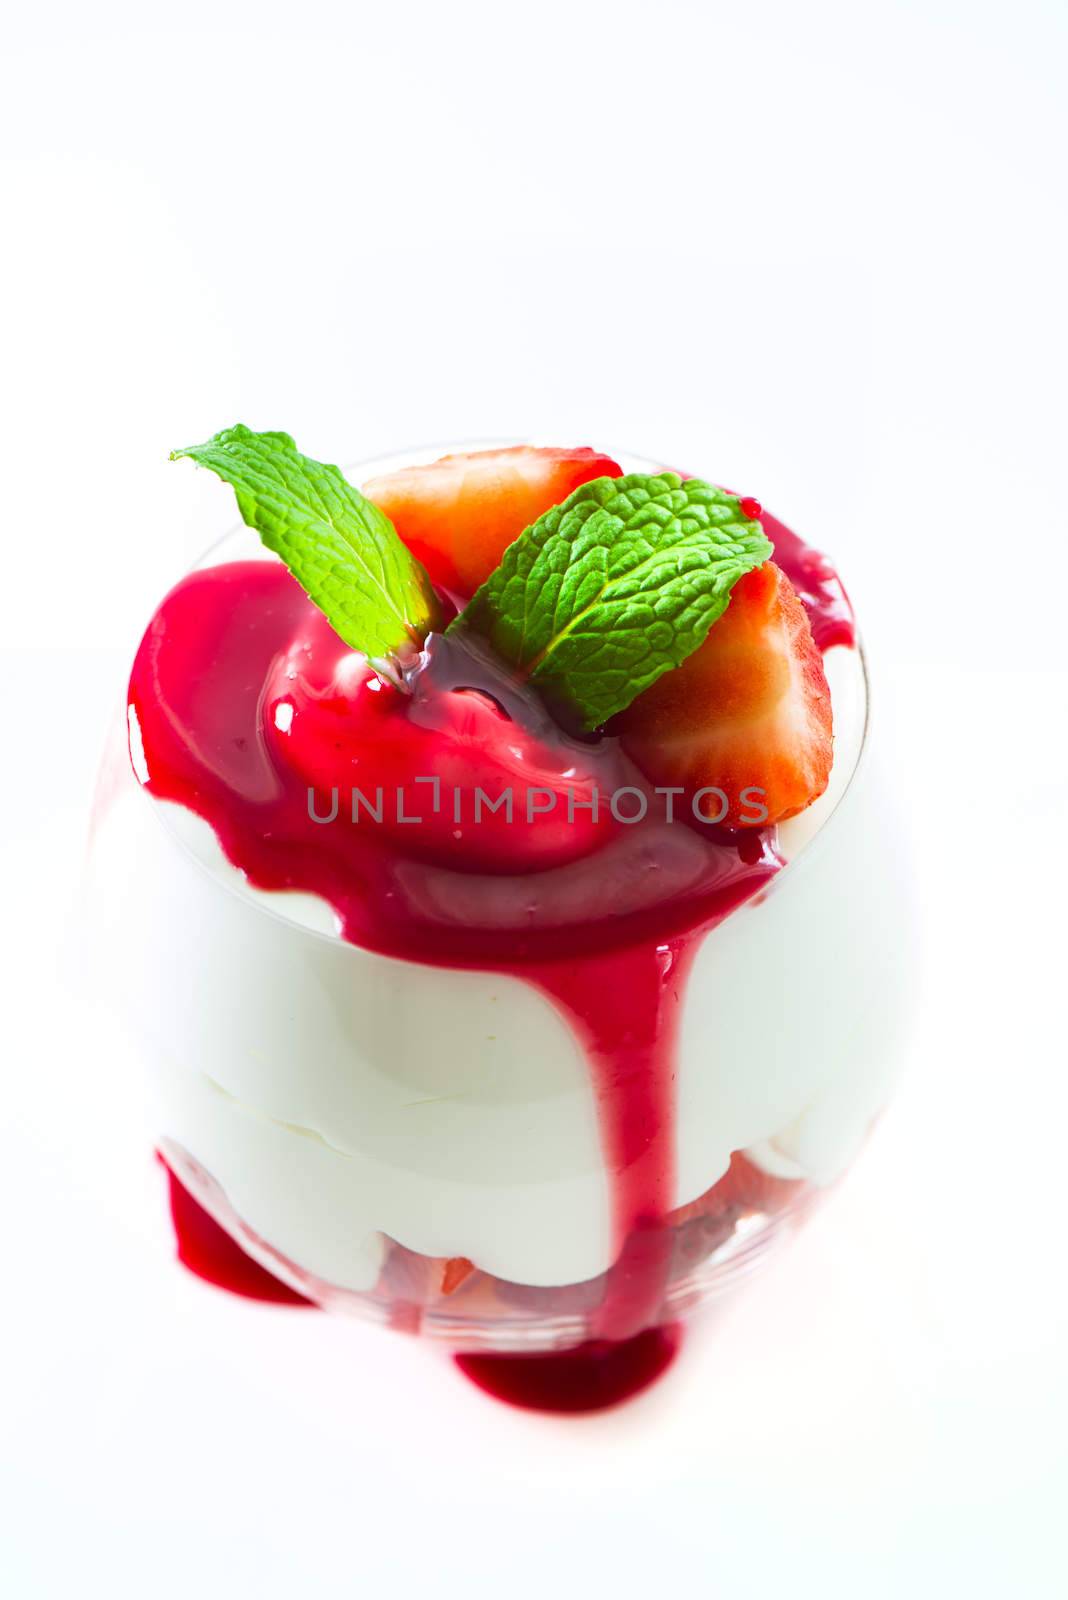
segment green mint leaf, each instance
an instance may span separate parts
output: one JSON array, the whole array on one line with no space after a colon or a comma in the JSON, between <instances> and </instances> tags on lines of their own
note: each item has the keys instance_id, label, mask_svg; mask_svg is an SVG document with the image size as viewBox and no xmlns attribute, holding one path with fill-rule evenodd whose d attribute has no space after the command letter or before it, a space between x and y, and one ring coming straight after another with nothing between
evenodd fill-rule
<instances>
[{"instance_id":1,"label":"green mint leaf","mask_svg":"<svg viewBox=\"0 0 1068 1600\"><path fill-rule=\"evenodd\" d=\"M745 518L737 498L703 481L667 473L592 480L541 517L507 548L501 563L449 629L471 630L485 638L499 655L553 699L569 707L587 730L601 725L666 672L691 655L726 608L734 582L770 557L773 548L757 522Z\"/></svg>"},{"instance_id":2,"label":"green mint leaf","mask_svg":"<svg viewBox=\"0 0 1068 1600\"><path fill-rule=\"evenodd\" d=\"M319 463L299 453L291 436L282 432L256 433L240 424L219 433L204 444L171 452L171 459L188 458L211 470L234 488L242 518L283 561L341 638L392 677L396 675L390 664L413 654L440 621L438 605L427 573L402 543L389 518L345 479L337 466Z\"/></svg>"}]
</instances>

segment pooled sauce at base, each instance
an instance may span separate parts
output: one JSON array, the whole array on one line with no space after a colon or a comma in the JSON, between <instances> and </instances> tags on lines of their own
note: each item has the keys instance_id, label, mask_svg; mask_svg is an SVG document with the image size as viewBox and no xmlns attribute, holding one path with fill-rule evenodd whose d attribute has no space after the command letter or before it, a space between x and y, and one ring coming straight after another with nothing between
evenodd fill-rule
<instances>
[{"instance_id":1,"label":"pooled sauce at base","mask_svg":"<svg viewBox=\"0 0 1068 1600\"><path fill-rule=\"evenodd\" d=\"M461 1372L486 1393L518 1408L562 1414L580 1414L603 1410L631 1399L658 1380L674 1360L683 1337L678 1323L663 1327L650 1327L623 1340L591 1340L570 1350L546 1354L461 1354L454 1358Z\"/></svg>"},{"instance_id":2,"label":"pooled sauce at base","mask_svg":"<svg viewBox=\"0 0 1068 1600\"><path fill-rule=\"evenodd\" d=\"M597 1340L569 1356L529 1357L462 1357L461 1368L491 1391L533 1406L539 1393L574 1396L546 1409L579 1410L610 1403L595 1394L636 1392L668 1365L676 1336L649 1327L664 1299L673 1240L666 1221L675 1193L675 1041L687 967L704 934L768 883L781 866L768 833L752 828L736 834L665 816L663 803L612 737L574 739L557 727L535 696L447 638L435 641L409 695L383 684L349 651L280 563L249 560L193 572L167 596L145 634L130 679L131 724L141 739L149 793L189 808L209 821L230 861L258 888L301 890L322 896L337 913L342 938L380 953L444 966L505 972L539 987L570 1020L589 1061L610 1188L616 1255L594 1323ZM171 1174L172 1209L181 1259L200 1275L249 1296L306 1303L232 1245L232 1256L200 1219L206 1216ZM777 560L800 591L819 646L854 642L848 601L829 565L766 514ZM624 787L647 804L640 821L625 824L608 812L607 797ZM493 800L513 792L513 822L487 808L479 821L469 814L476 788ZM558 797L552 815L527 810L534 791ZM515 1362L515 1392L506 1395L508 1362ZM577 1403L585 1371L591 1407ZM588 807L595 789L603 797L598 813Z\"/></svg>"},{"instance_id":3,"label":"pooled sauce at base","mask_svg":"<svg viewBox=\"0 0 1068 1600\"><path fill-rule=\"evenodd\" d=\"M314 1304L285 1284L247 1254L240 1244L202 1207L169 1166L163 1156L157 1157L167 1176L169 1205L178 1259L187 1270L209 1283L246 1298L309 1308Z\"/></svg>"}]
</instances>

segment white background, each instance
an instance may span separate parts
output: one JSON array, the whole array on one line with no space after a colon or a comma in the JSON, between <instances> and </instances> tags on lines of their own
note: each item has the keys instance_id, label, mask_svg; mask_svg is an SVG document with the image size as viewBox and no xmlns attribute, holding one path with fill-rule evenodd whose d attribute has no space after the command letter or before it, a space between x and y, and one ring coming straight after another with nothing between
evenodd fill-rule
<instances>
[{"instance_id":1,"label":"white background","mask_svg":"<svg viewBox=\"0 0 1068 1600\"><path fill-rule=\"evenodd\" d=\"M348 1594L837 1596L1062 1596L1068 1582L1062 1530L1068 1429L1064 999L1065 643L1066 101L1068 17L1062 1L878 3L353 4L102 3L21 6L4 21L2 64L2 735L3 1032L0 1593L21 1597ZM517 435L635 450L715 476L756 495L838 559L861 614L906 827L922 974L903 1090L855 1173L801 1240L715 1327L698 1331L670 1379L627 1411L556 1423L494 1407L419 1346L357 1326L229 1301L171 1263L160 1182L140 1132L136 1067L59 969L78 962L70 909L98 744L141 627L166 585L233 517L229 494L165 454L234 421L289 429L312 455L345 461L442 438Z\"/></svg>"}]
</instances>

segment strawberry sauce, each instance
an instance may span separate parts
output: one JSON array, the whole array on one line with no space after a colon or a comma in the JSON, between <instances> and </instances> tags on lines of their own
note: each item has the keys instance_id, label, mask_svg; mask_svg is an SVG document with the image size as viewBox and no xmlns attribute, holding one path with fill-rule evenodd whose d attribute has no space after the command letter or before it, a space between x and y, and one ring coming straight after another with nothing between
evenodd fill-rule
<instances>
[{"instance_id":1,"label":"strawberry sauce","mask_svg":"<svg viewBox=\"0 0 1068 1600\"><path fill-rule=\"evenodd\" d=\"M761 510L759 519L766 534L774 546L774 560L790 580L806 610L816 645L823 653L833 646L855 647L856 633L852 607L841 579L826 557L805 544L800 538L770 513Z\"/></svg>"},{"instance_id":2,"label":"strawberry sauce","mask_svg":"<svg viewBox=\"0 0 1068 1600\"><path fill-rule=\"evenodd\" d=\"M130 682L131 719L142 739L149 792L199 813L211 824L229 860L258 888L318 893L335 909L342 938L387 956L512 974L537 986L563 1012L586 1051L611 1191L616 1258L593 1322L594 1342L562 1357L460 1357L462 1370L501 1398L543 1409L584 1410L611 1404L654 1380L674 1356L677 1334L659 1328L674 1242L665 1220L675 1204L675 1039L689 961L705 933L768 883L781 865L771 836L754 828L733 835L671 811L612 737L569 737L534 696L470 649L438 637L406 690L382 683L340 640L280 563L248 560L194 572L165 598L139 647ZM300 1301L246 1258L170 1173L172 1213L182 1262L209 1280L253 1297ZM829 564L764 512L776 559L801 593L820 647L854 642L848 600ZM476 790L486 796L479 816L473 814Z\"/></svg>"},{"instance_id":3,"label":"strawberry sauce","mask_svg":"<svg viewBox=\"0 0 1068 1600\"><path fill-rule=\"evenodd\" d=\"M312 1303L287 1285L253 1259L223 1227L204 1209L161 1156L157 1157L167 1176L169 1205L179 1261L191 1272L206 1281L249 1299L310 1308Z\"/></svg>"},{"instance_id":4,"label":"strawberry sauce","mask_svg":"<svg viewBox=\"0 0 1068 1600\"><path fill-rule=\"evenodd\" d=\"M459 1354L455 1361L464 1375L491 1396L519 1408L563 1414L578 1414L607 1409L637 1395L662 1376L677 1354L681 1337L680 1326L649 1327L625 1340L591 1340L571 1350L550 1354Z\"/></svg>"}]
</instances>

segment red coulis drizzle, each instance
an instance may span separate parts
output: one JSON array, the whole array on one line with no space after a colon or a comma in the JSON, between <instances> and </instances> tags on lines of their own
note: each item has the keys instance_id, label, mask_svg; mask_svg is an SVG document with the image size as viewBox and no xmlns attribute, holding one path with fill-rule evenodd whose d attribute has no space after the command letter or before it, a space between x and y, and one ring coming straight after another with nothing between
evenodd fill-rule
<instances>
[{"instance_id":1,"label":"red coulis drizzle","mask_svg":"<svg viewBox=\"0 0 1068 1600\"><path fill-rule=\"evenodd\" d=\"M596 1340L563 1358L518 1358L512 1377L503 1376L508 1357L463 1358L463 1370L493 1393L543 1409L582 1410L613 1403L653 1382L675 1353L676 1335L654 1336L648 1326L661 1304L671 1257L671 1234L663 1222L674 1203L675 1039L687 967L704 933L765 885L781 864L768 837L756 829L736 835L665 815L664 804L613 738L574 739L561 730L535 696L477 653L439 637L409 694L383 684L347 649L281 564L252 560L191 573L162 602L133 663L129 700L141 734L150 793L193 809L211 824L231 862L258 888L315 892L334 906L345 939L381 953L445 966L507 972L537 985L569 1017L589 1059L611 1192L617 1256L595 1324ZM801 594L820 648L853 643L852 611L833 569L774 518L762 512L776 558ZM171 1174L172 1209L181 1257L194 1271L245 1294L259 1292L224 1249L204 1250L197 1205ZM492 802L513 791L512 823L483 803L480 820L473 816L476 787ZM612 818L607 797L627 787L626 815L646 805L643 819L627 824ZM587 1404L580 1403L582 1361L588 1366Z\"/></svg>"},{"instance_id":2,"label":"red coulis drizzle","mask_svg":"<svg viewBox=\"0 0 1068 1600\"><path fill-rule=\"evenodd\" d=\"M773 515L762 509L758 519L774 547L773 559L784 572L798 593L807 613L817 647L824 652L835 645L853 647L856 643L854 615L847 593L836 571L826 557L806 544Z\"/></svg>"},{"instance_id":3,"label":"red coulis drizzle","mask_svg":"<svg viewBox=\"0 0 1068 1600\"><path fill-rule=\"evenodd\" d=\"M157 1158L167 1174L169 1204L179 1260L188 1270L204 1280L245 1298L310 1308L313 1303L287 1285L252 1258L223 1226L201 1206L160 1154Z\"/></svg>"}]
</instances>

